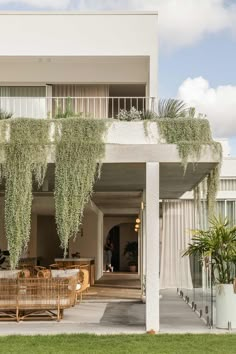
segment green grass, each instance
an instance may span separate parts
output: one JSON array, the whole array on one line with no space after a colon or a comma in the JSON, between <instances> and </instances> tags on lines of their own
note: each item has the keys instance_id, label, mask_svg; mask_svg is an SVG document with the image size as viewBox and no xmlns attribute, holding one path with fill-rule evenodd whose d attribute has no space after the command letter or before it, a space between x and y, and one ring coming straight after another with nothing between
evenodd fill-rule
<instances>
[{"instance_id":1,"label":"green grass","mask_svg":"<svg viewBox=\"0 0 236 354\"><path fill-rule=\"evenodd\" d=\"M182 354L208 353L231 354L236 353L236 335L232 335L228 334L224 335L155 335L119 335L107 336L85 335L79 335L38 336L10 336L0 337L0 353L19 353L46 354L55 353L59 354L64 353L108 354L113 353L141 353Z\"/></svg>"}]
</instances>

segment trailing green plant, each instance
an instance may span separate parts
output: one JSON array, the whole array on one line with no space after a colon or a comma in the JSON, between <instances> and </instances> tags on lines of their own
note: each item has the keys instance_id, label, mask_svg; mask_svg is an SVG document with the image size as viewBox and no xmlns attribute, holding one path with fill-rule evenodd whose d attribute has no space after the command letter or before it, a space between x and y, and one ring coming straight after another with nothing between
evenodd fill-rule
<instances>
[{"instance_id":1,"label":"trailing green plant","mask_svg":"<svg viewBox=\"0 0 236 354\"><path fill-rule=\"evenodd\" d=\"M3 120L11 118L13 115L12 113L5 111L1 109L0 110L0 120Z\"/></svg>"},{"instance_id":2,"label":"trailing green plant","mask_svg":"<svg viewBox=\"0 0 236 354\"><path fill-rule=\"evenodd\" d=\"M214 152L216 152L215 143L212 138L211 133L209 122L207 119L178 118L177 119L171 118L165 118L163 119L158 119L157 122L159 132L161 137L165 140L167 144L176 144L178 149L179 155L181 159L184 169L186 169L188 160L191 157L197 161L199 159L204 145L211 145Z\"/></svg>"},{"instance_id":3,"label":"trailing green plant","mask_svg":"<svg viewBox=\"0 0 236 354\"><path fill-rule=\"evenodd\" d=\"M39 187L43 182L47 167L47 148L49 141L49 126L48 121L36 119L22 118L20 119L13 119L9 121L7 125L2 126L3 130L9 129L9 138L3 146L5 157L5 162L3 166L3 170L5 179L5 223L6 237L8 241L8 248L10 252L10 264L12 269L16 267L22 252L27 246L29 240L31 224L32 188L33 176Z\"/></svg>"},{"instance_id":4,"label":"trailing green plant","mask_svg":"<svg viewBox=\"0 0 236 354\"><path fill-rule=\"evenodd\" d=\"M168 144L176 144L178 149L179 155L185 172L187 167L188 161L191 157L196 162L198 161L205 146L211 147L212 155L218 159L219 164L209 173L207 178L208 182L207 197L207 204L209 212L209 218L214 212L214 208L216 195L219 183L219 177L222 158L222 148L220 143L214 141L212 137L208 119L176 118L178 119L170 118L157 119L158 129L161 137Z\"/></svg>"},{"instance_id":5,"label":"trailing green plant","mask_svg":"<svg viewBox=\"0 0 236 354\"><path fill-rule=\"evenodd\" d=\"M204 230L198 229L193 231L195 236L192 239L192 243L188 245L188 247L183 256L195 255L194 256L200 257L202 261L210 259L213 267L213 271L214 281L221 284L232 284L235 276L234 272L234 268L236 264L236 226L230 227L228 219L218 219L214 217L210 222L210 226L208 230Z\"/></svg>"},{"instance_id":6,"label":"trailing green plant","mask_svg":"<svg viewBox=\"0 0 236 354\"><path fill-rule=\"evenodd\" d=\"M57 229L59 237L61 242L61 246L64 250L64 255L66 255L69 239L77 236L83 215L84 208L91 195L96 177L100 174L100 165L99 163L104 155L104 151L105 147L103 137L106 127L106 123L104 120L92 119L83 119L79 120L74 118L68 118L64 120L57 121L56 128L56 155L55 178L55 209Z\"/></svg>"},{"instance_id":7,"label":"trailing green plant","mask_svg":"<svg viewBox=\"0 0 236 354\"><path fill-rule=\"evenodd\" d=\"M208 175L207 178L207 202L208 218L211 219L215 212L216 201L216 197L219 185L220 179L220 172L221 164L219 164L213 169L211 171Z\"/></svg>"}]
</instances>

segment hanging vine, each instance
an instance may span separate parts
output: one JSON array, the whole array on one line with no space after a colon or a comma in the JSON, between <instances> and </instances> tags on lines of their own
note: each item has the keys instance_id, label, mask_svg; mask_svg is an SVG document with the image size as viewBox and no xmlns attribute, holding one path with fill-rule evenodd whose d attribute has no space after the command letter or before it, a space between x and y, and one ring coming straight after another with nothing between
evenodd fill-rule
<instances>
[{"instance_id":1,"label":"hanging vine","mask_svg":"<svg viewBox=\"0 0 236 354\"><path fill-rule=\"evenodd\" d=\"M50 120L40 119L20 118L22 119L11 119L0 121L0 153L5 181L5 225L10 255L10 261L12 269L16 267L22 252L28 244L30 233L33 180L41 187L46 171L49 146L53 145L55 149L55 199L56 221L58 233L65 256L67 251L69 239L77 234L82 220L84 208L92 193L94 182L100 171L100 163L104 155L105 147L103 136L109 123L105 120L78 118L71 118ZM161 138L170 144L176 144L184 167L186 169L189 158L199 159L204 145L211 146L214 153L221 159L221 146L213 141L208 121L204 119L172 118L156 119ZM208 190L207 194L208 208L212 208L218 184L219 166L208 175ZM55 128L54 141L49 140L53 124Z\"/></svg>"},{"instance_id":2,"label":"hanging vine","mask_svg":"<svg viewBox=\"0 0 236 354\"><path fill-rule=\"evenodd\" d=\"M9 139L4 145L5 162L3 166L5 181L5 225L6 235L8 242L8 246L10 253L10 260L11 268L14 269L17 265L22 252L28 244L30 234L31 222L32 190L33 176L39 187L43 182L47 166L47 149L49 138L47 121L24 118L9 120Z\"/></svg>"},{"instance_id":3,"label":"hanging vine","mask_svg":"<svg viewBox=\"0 0 236 354\"><path fill-rule=\"evenodd\" d=\"M104 154L105 145L103 139L103 135L106 129L106 125L105 121L96 119L84 119L68 118L57 122L56 127L56 155L55 178L55 207L57 230L61 242L61 246L64 250L64 256L66 256L69 239L76 236L79 230L83 214L84 208L91 195L96 177L100 174L100 164L98 164L101 160Z\"/></svg>"},{"instance_id":4,"label":"hanging vine","mask_svg":"<svg viewBox=\"0 0 236 354\"><path fill-rule=\"evenodd\" d=\"M214 212L214 206L219 183L219 177L222 158L222 149L221 144L214 141L212 137L209 122L207 119L186 118L164 118L156 120L161 137L169 144L176 144L178 149L179 155L185 172L187 167L188 161L191 157L196 163L199 159L203 150L204 146L210 146L213 156L216 157L219 163L209 174L207 178L207 204L209 212L209 218ZM195 200L198 208L200 204L199 201L200 196L199 191L196 186L195 191Z\"/></svg>"}]
</instances>

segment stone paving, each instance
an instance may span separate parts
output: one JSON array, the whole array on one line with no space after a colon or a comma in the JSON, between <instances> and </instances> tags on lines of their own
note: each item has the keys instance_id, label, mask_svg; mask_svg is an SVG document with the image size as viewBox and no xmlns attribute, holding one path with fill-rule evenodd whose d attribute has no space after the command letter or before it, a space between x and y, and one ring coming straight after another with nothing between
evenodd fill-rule
<instances>
[{"instance_id":1,"label":"stone paving","mask_svg":"<svg viewBox=\"0 0 236 354\"><path fill-rule=\"evenodd\" d=\"M140 300L140 289L137 285L137 279L131 277L131 287L121 287L121 278L118 277L115 285L113 275L112 286L109 285L109 278L99 282L98 286L92 287L84 297L83 302L70 309L66 310L62 321L58 323L54 321L42 321L22 322L18 323L12 322L0 322L0 335L21 334L27 335L40 334L84 333L104 334L133 333L145 333L145 305ZM161 333L227 333L227 331L217 330L210 330L204 323L177 294L175 290L166 290L161 292L162 296L160 300L160 313Z\"/></svg>"}]
</instances>

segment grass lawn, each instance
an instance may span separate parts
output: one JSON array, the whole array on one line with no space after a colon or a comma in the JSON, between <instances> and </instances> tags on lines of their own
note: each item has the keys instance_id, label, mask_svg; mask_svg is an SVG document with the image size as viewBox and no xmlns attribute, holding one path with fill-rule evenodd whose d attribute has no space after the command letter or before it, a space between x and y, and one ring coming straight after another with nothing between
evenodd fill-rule
<instances>
[{"instance_id":1,"label":"grass lawn","mask_svg":"<svg viewBox=\"0 0 236 354\"><path fill-rule=\"evenodd\" d=\"M102 353L106 354L115 353L139 353L186 354L205 353L236 354L236 335L232 335L228 334L224 335L158 335L124 335L106 336L84 335L79 335L38 336L12 336L0 337L0 353L30 353L34 354L67 353L85 353L98 354Z\"/></svg>"}]
</instances>

